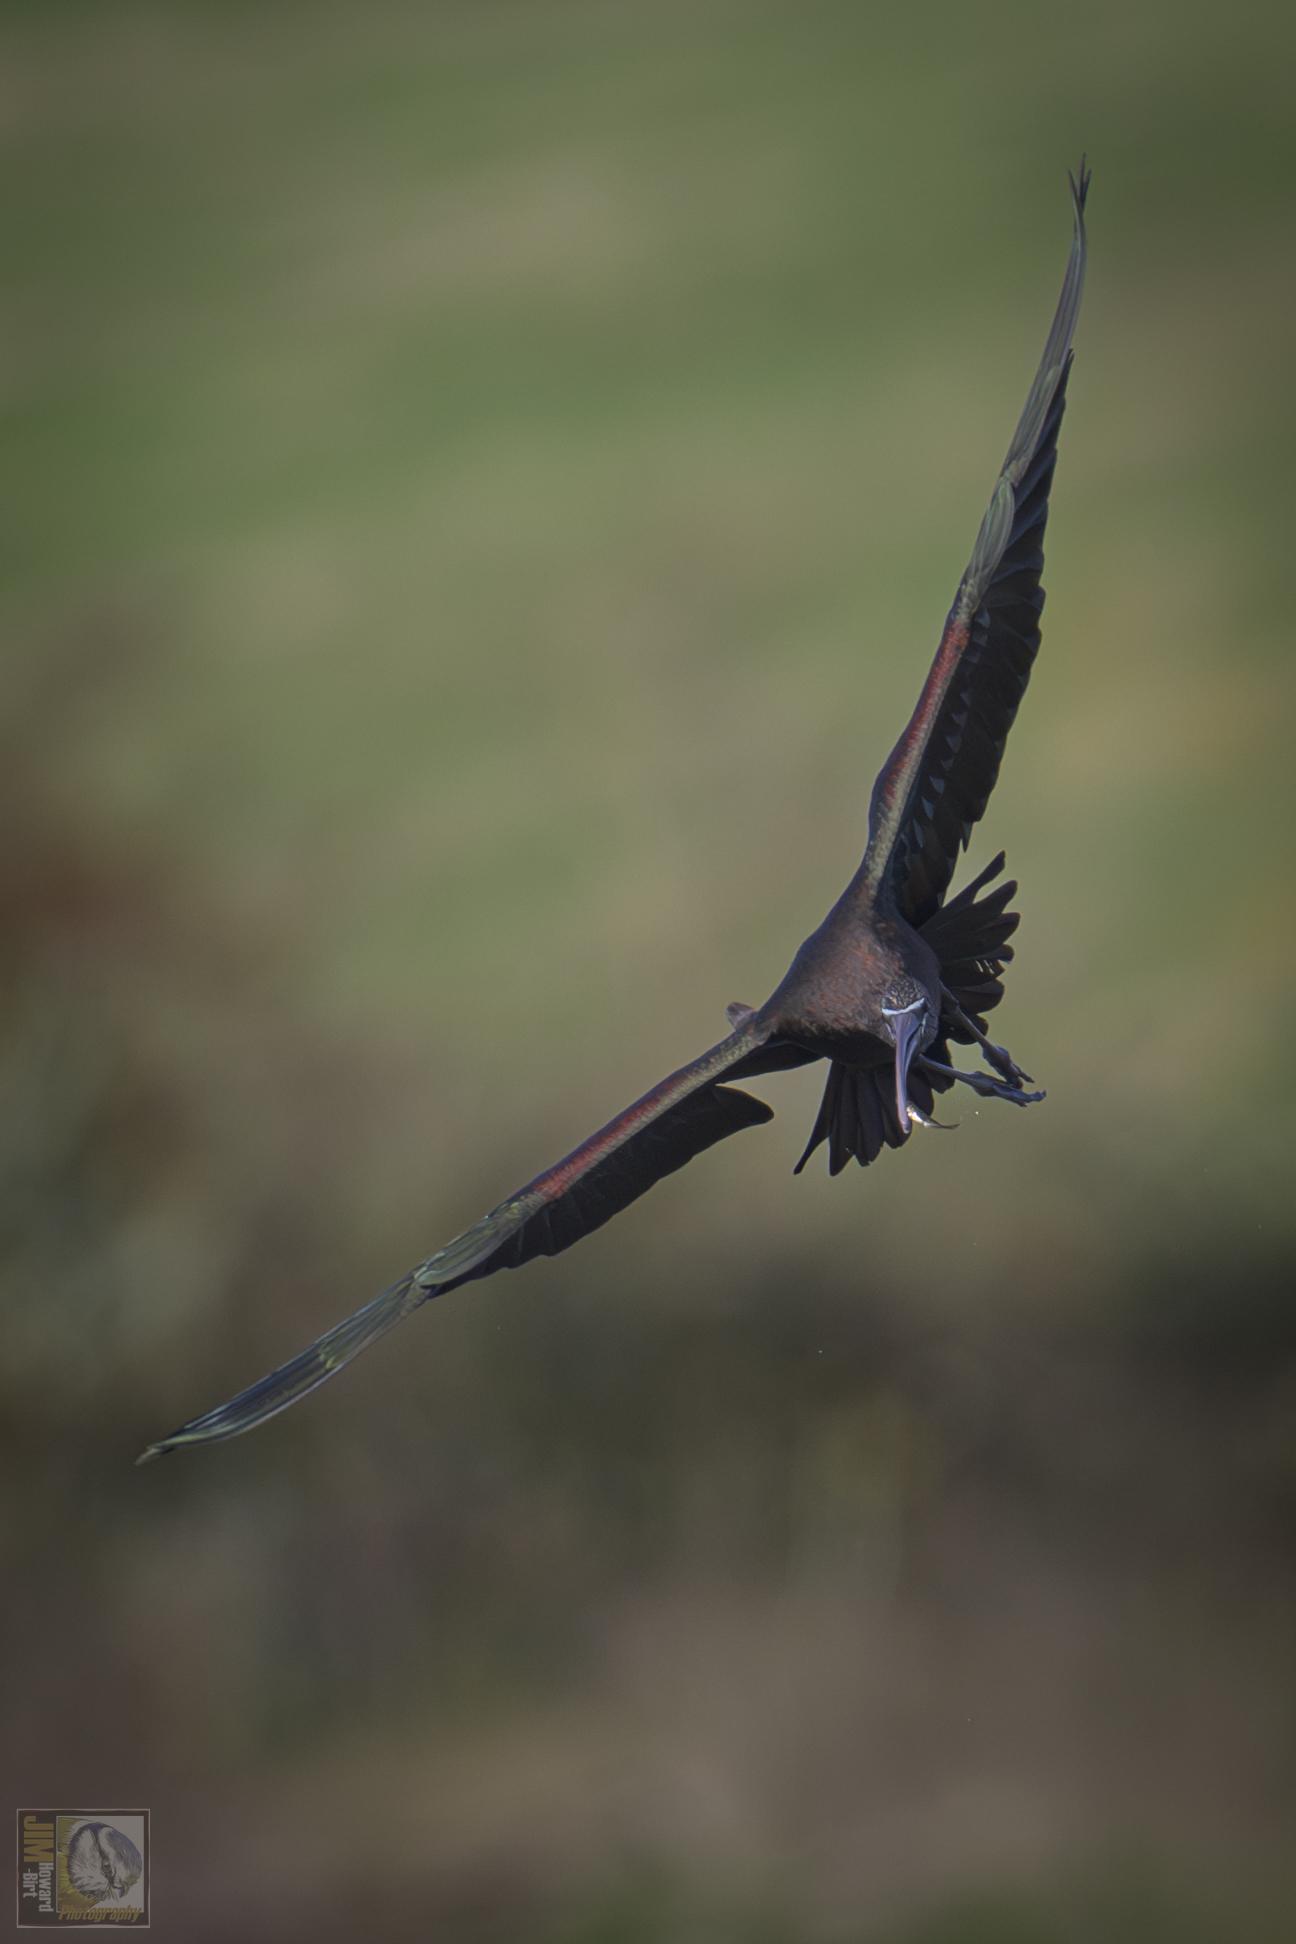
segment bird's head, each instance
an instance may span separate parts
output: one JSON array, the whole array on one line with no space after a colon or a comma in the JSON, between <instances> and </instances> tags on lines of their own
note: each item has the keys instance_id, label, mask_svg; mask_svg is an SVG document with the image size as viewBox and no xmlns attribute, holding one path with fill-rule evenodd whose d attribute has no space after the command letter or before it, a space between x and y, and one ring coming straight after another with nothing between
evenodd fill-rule
<instances>
[{"instance_id":1,"label":"bird's head","mask_svg":"<svg viewBox=\"0 0 1296 1944\"><path fill-rule=\"evenodd\" d=\"M895 1079L897 1112L901 1133L908 1132L907 1076L913 1057L934 1038L937 1023L928 996L910 975L901 975L888 990L880 1007L884 1029L895 1049Z\"/></svg>"}]
</instances>

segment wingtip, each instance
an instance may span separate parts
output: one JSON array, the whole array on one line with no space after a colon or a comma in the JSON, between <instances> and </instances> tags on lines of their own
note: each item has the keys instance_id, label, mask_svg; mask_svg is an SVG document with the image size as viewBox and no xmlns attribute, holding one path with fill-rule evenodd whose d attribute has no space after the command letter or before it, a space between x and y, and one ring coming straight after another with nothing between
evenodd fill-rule
<instances>
[{"instance_id":1,"label":"wingtip","mask_svg":"<svg viewBox=\"0 0 1296 1944\"><path fill-rule=\"evenodd\" d=\"M1068 179L1078 220L1085 208L1092 176L1092 171L1087 162L1087 155L1082 154L1078 171L1074 174L1068 171Z\"/></svg>"},{"instance_id":2,"label":"wingtip","mask_svg":"<svg viewBox=\"0 0 1296 1944\"><path fill-rule=\"evenodd\" d=\"M168 1441L164 1440L149 1445L133 1460L136 1467L143 1466L152 1462L159 1458L170 1454L174 1447Z\"/></svg>"}]
</instances>

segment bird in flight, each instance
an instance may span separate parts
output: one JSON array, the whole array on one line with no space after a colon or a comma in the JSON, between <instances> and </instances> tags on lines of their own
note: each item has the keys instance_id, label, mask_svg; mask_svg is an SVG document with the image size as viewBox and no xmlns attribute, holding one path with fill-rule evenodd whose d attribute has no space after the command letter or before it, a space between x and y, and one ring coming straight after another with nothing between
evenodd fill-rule
<instances>
[{"instance_id":1,"label":"bird in flight","mask_svg":"<svg viewBox=\"0 0 1296 1944\"><path fill-rule=\"evenodd\" d=\"M1011 1056L987 1037L986 1016L1000 1001L1018 915L1008 910L1016 882L1002 881L1003 852L953 897L946 896L959 854L985 811L1040 642L1044 532L1086 263L1085 208L1090 176L1083 162L1071 185L1075 229L1061 293L1041 360L914 712L874 783L864 860L827 917L800 947L782 981L762 1006L729 1005L729 1035L659 1083L594 1134L285 1365L148 1447L139 1463L186 1445L227 1439L253 1428L312 1391L424 1302L463 1284L567 1249L719 1140L772 1119L772 1108L732 1083L822 1060L829 1064L822 1103L796 1173L825 1141L830 1174L904 1144L914 1126L933 1126L934 1097L961 1082L977 1094L1025 1106L1043 1098ZM966 1071L951 1064L951 1043L978 1048L984 1064Z\"/></svg>"}]
</instances>

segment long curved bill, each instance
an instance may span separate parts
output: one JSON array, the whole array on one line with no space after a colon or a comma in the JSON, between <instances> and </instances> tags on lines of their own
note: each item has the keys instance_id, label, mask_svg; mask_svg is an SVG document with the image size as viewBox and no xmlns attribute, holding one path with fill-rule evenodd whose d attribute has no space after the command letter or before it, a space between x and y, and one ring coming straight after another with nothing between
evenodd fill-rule
<instances>
[{"instance_id":1,"label":"long curved bill","mask_svg":"<svg viewBox=\"0 0 1296 1944\"><path fill-rule=\"evenodd\" d=\"M918 1049L920 1033L921 1003L913 1007L893 1015L895 1036L895 1081L898 1124L903 1135L908 1133L910 1124L907 1084L909 1068Z\"/></svg>"}]
</instances>

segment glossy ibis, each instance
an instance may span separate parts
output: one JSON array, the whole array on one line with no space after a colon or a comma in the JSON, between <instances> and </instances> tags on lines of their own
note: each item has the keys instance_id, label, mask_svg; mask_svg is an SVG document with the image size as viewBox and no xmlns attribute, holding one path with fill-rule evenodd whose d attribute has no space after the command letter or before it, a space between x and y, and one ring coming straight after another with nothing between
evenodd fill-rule
<instances>
[{"instance_id":1,"label":"glossy ibis","mask_svg":"<svg viewBox=\"0 0 1296 1944\"><path fill-rule=\"evenodd\" d=\"M1084 211L1089 179L1084 163L1072 187L1074 235L1060 298L1042 357L914 713L873 785L864 861L824 921L798 950L785 977L762 1006L729 1006L730 1034L711 1049L666 1078L583 1143L282 1367L147 1449L145 1459L183 1445L228 1438L264 1421L315 1388L422 1303L461 1284L562 1251L610 1219L661 1179L721 1140L772 1118L771 1108L731 1083L820 1060L829 1064L822 1104L797 1171L825 1140L831 1174L904 1143L914 1125L931 1125L934 1096L961 1081L977 1093L1025 1106L1044 1097L1024 1090L1030 1078L986 1033L986 1017L999 1001L1017 915L1007 909L1016 883L1000 881L1002 852L956 896L945 897L956 862L986 807L1041 638L1043 540L1086 262ZM988 1067L965 1072L951 1065L951 1042L978 1048Z\"/></svg>"}]
</instances>

